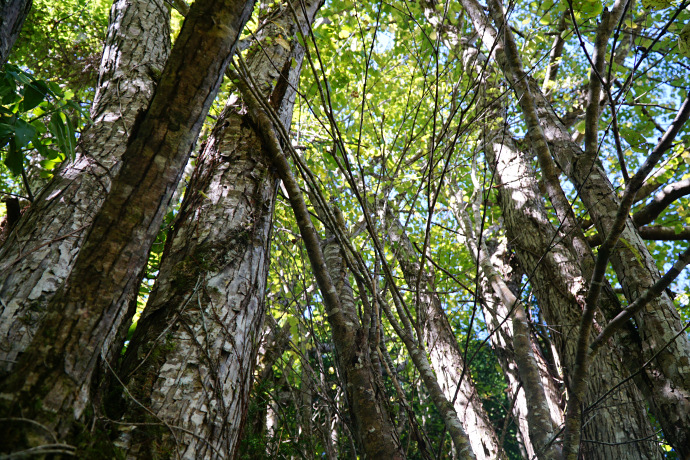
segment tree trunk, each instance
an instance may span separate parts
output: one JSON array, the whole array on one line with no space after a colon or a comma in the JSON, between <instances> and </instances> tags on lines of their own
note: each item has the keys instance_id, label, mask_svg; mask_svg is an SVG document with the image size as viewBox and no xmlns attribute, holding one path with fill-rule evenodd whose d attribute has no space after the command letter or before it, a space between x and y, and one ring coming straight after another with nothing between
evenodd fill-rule
<instances>
[{"instance_id":1,"label":"tree trunk","mask_svg":"<svg viewBox=\"0 0 690 460\"><path fill-rule=\"evenodd\" d=\"M23 24L30 11L33 0L0 0L0 69L6 63L12 48L19 34Z\"/></svg>"},{"instance_id":2,"label":"tree trunk","mask_svg":"<svg viewBox=\"0 0 690 460\"><path fill-rule=\"evenodd\" d=\"M355 436L361 435L360 444L365 455L372 458L380 458L401 459L405 457L387 413L381 406L380 396L372 370L368 340L368 331L356 330L357 318L349 311L354 307L344 306L342 302L354 302L347 298L347 292L340 292L347 278L333 279L329 271L343 271L344 268L328 267L321 246L321 242L311 220L302 192L294 177L280 145L273 123L265 111L258 106L258 102L253 100L249 111L254 121L259 128L263 139L270 147L271 158L285 186L312 268L317 284L322 295L340 365L343 367L350 411L357 427ZM248 88L243 86L243 95L251 99Z\"/></svg>"},{"instance_id":3,"label":"tree trunk","mask_svg":"<svg viewBox=\"0 0 690 460\"><path fill-rule=\"evenodd\" d=\"M433 370L446 398L452 402L470 442L473 451L478 459L487 459L504 458L504 454L498 444L498 438L474 386L470 372L466 368L461 350L432 283L432 274L425 271L423 281L420 287L418 311L424 341L426 345ZM389 207L386 215L389 237L409 289L416 289L419 270L418 257L404 229Z\"/></svg>"},{"instance_id":4,"label":"tree trunk","mask_svg":"<svg viewBox=\"0 0 690 460\"><path fill-rule=\"evenodd\" d=\"M525 106L526 100L534 103L533 112L529 115L538 123L528 130L547 141L550 152L560 168L575 186L599 233L606 236L614 223L619 203L617 194L600 161L588 154L576 143L543 94L538 83L527 74L514 75L507 64L505 50L501 44L496 45L498 34L490 24L481 6L474 0L462 0L463 6L468 13L485 47L493 52L508 81L513 82L513 89L524 113L530 112ZM665 436L682 457L690 455L690 363L690 341L686 334L678 334L682 327L679 315L669 296L664 292L634 316L642 347L642 362L651 362L644 370L645 387L643 391L664 431ZM628 218L618 244L611 256L611 262L630 304L660 278L659 270L633 222ZM607 311L607 317L614 316Z\"/></svg>"},{"instance_id":5,"label":"tree trunk","mask_svg":"<svg viewBox=\"0 0 690 460\"><path fill-rule=\"evenodd\" d=\"M157 281L124 359L121 372L132 399L125 393L126 407L122 423L130 423L135 429L123 439L129 456L154 458L164 452L177 451L182 457L197 458L215 457L234 458L244 421L263 316L271 230L277 183L260 138L252 127L244 104L232 95L200 155L164 252ZM279 113L283 124L289 127L304 51L297 39L297 30L312 22L321 2L317 0L307 3L308 19L302 18L298 27L289 10L285 9L262 29L261 38L272 38L273 46L256 46L248 58L252 78ZM165 428L136 428L138 422L150 421L164 422ZM291 41L292 49L286 49L277 39L282 33ZM143 402L149 409L142 411L135 401Z\"/></svg>"},{"instance_id":6,"label":"tree trunk","mask_svg":"<svg viewBox=\"0 0 690 460\"><path fill-rule=\"evenodd\" d=\"M278 360L289 347L290 335L290 328L286 326L280 327L272 316L267 313L264 323L264 329L267 329L259 346L256 373L256 377L253 383L251 404L256 408L249 413L243 438L251 443L248 454L252 458L263 458L267 451L265 443L258 445L253 444L266 438L267 430L267 418L269 406L272 402L267 390L275 384L276 378L274 371L274 366Z\"/></svg>"},{"instance_id":7,"label":"tree trunk","mask_svg":"<svg viewBox=\"0 0 690 460\"><path fill-rule=\"evenodd\" d=\"M513 415L518 428L518 434L524 446L526 458L531 459L537 455L539 442L530 436L530 426L535 426L530 421L530 410L534 410L534 405L529 403L520 374L517 351L519 347L514 346L516 331L514 326L515 316L511 308L523 308L519 306L507 306L492 289L488 280L484 276L481 282L484 296L482 307L485 319L490 326L492 345L509 386L509 394L513 401ZM543 389L551 426L560 427L563 422L563 411L560 391L555 370L545 358L540 347L536 344L533 335L528 334L531 352L525 354L532 356L538 369L540 383ZM506 285L515 296L519 296L521 275L509 261L505 244L501 244L491 253L487 254L499 275L505 280ZM523 328L528 329L529 325L525 324ZM555 436L554 429L550 431Z\"/></svg>"},{"instance_id":8,"label":"tree trunk","mask_svg":"<svg viewBox=\"0 0 690 460\"><path fill-rule=\"evenodd\" d=\"M529 435L529 441L536 457L547 459L561 457L560 446L555 442L558 416L554 416L552 384L545 384L543 380L549 374L542 366L541 354L537 352L538 348L532 339L529 327L526 308L520 299L514 294L515 286L510 287L499 273L489 258L490 254L483 235L477 235L473 228L470 217L465 204L465 209L460 209L455 205L455 214L464 232L466 245L481 269L483 279L478 282L485 284L493 295L499 302L486 318L490 319L500 312L502 317L510 327L496 326L495 331L511 339L514 363L507 366L506 371L512 367L516 370L519 384L523 391L526 409L525 413L527 429L522 435ZM473 209L476 225L481 228L480 202L474 202ZM503 268L502 273L510 275L498 259L498 265ZM477 200L481 200L481 195L477 193Z\"/></svg>"},{"instance_id":9,"label":"tree trunk","mask_svg":"<svg viewBox=\"0 0 690 460\"><path fill-rule=\"evenodd\" d=\"M10 377L1 383L3 400L0 409L0 417L21 416L35 421L56 432L59 439L68 439L77 433L76 425L89 401L89 387L99 356L107 354L120 325L133 314L133 306L151 245L158 233L168 204L208 110L218 90L227 64L234 51L240 33L250 14L253 3L239 0L196 0L183 26L149 108L135 123L124 154L122 168L113 182L112 189L96 217L65 285L49 303L47 316ZM3 424L0 432L8 447L15 448L52 438L42 430L36 437L24 430Z\"/></svg>"},{"instance_id":10,"label":"tree trunk","mask_svg":"<svg viewBox=\"0 0 690 460\"><path fill-rule=\"evenodd\" d=\"M651 364L644 369L645 378L648 383L643 390L669 442L683 458L690 455L690 342L686 334L677 335L683 326L677 311L666 292L648 303L634 318L642 347L640 365L651 360ZM616 192L609 180L600 162L587 159L578 145L572 142L567 131L541 94L536 93L537 106L551 150L557 162L576 187L600 235L607 235L616 215L619 203ZM619 241L611 255L611 262L627 300L630 304L662 277L652 257L632 220L628 218ZM617 312L607 312L607 317L613 317Z\"/></svg>"},{"instance_id":11,"label":"tree trunk","mask_svg":"<svg viewBox=\"0 0 690 460\"><path fill-rule=\"evenodd\" d=\"M84 132L78 145L74 163L65 164L22 216L18 224L0 249L0 371L0 375L8 373L31 341L43 319L49 302L71 271L88 229L110 190L112 179L119 170L129 134L133 128L137 114L148 106L170 50L169 13L163 0L117 0L113 5L99 75L99 81L91 113L93 125Z\"/></svg>"},{"instance_id":12,"label":"tree trunk","mask_svg":"<svg viewBox=\"0 0 690 460\"><path fill-rule=\"evenodd\" d=\"M343 327L338 324L331 323L337 360L341 376L345 376L345 381L342 386L346 394L346 399L355 430L358 443L371 458L383 457L392 458L405 458L386 406L385 391L378 384L381 380L381 375L376 375L377 368L373 363L376 358L372 356L372 351L369 342L369 332L358 317L353 291L341 249L333 233L327 229L326 234L326 244L323 250L325 260L331 279L336 287L345 321ZM325 222L324 211L316 205L317 210ZM386 457L391 454L395 457Z\"/></svg>"},{"instance_id":13,"label":"tree trunk","mask_svg":"<svg viewBox=\"0 0 690 460\"><path fill-rule=\"evenodd\" d=\"M497 140L487 143L485 150L488 162L495 171L499 189L501 207L507 233L522 267L530 276L530 281L548 324L553 328L552 338L558 349L564 368L566 385L574 365L577 342L576 335L587 285L569 249L560 241L549 221L539 193L534 173L528 163L510 142L508 136L500 136ZM592 408L582 429L583 444L582 451L587 458L660 458L653 431L648 421L640 392L634 387L624 386L611 396L614 402ZM628 375L621 362L621 359L613 349L611 353L600 354L592 360L585 400L589 405Z\"/></svg>"}]
</instances>

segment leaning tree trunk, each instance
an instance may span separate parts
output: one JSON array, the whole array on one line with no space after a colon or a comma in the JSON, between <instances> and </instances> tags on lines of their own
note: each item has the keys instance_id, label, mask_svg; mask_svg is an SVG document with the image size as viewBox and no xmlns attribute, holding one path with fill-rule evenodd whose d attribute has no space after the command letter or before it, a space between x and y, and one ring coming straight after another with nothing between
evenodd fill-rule
<instances>
[{"instance_id":1,"label":"leaning tree trunk","mask_svg":"<svg viewBox=\"0 0 690 460\"><path fill-rule=\"evenodd\" d=\"M426 345L433 370L446 398L452 402L469 440L473 451L478 459L487 459L504 458L504 453L498 443L498 438L475 388L469 369L466 368L462 352L432 283L432 274L426 272L420 287L418 311L423 338ZM389 236L405 279L410 289L414 289L417 284L419 270L418 257L404 229L390 208L387 208L386 219Z\"/></svg>"},{"instance_id":2,"label":"leaning tree trunk","mask_svg":"<svg viewBox=\"0 0 690 460\"><path fill-rule=\"evenodd\" d=\"M0 375L8 373L31 341L44 317L48 303L70 273L89 227L109 192L112 180L119 170L129 134L133 128L137 114L148 106L170 50L169 14L163 0L116 0L113 5L99 75L99 81L91 113L93 125L84 132L77 147L75 163L65 164L27 210L0 250L0 360Z\"/></svg>"},{"instance_id":3,"label":"leaning tree trunk","mask_svg":"<svg viewBox=\"0 0 690 460\"><path fill-rule=\"evenodd\" d=\"M543 138L548 144L548 148L561 169L575 186L600 235L607 235L615 220L619 202L618 196L601 163L593 152L583 152L554 111L535 80L520 69L517 74L511 68L503 46L482 7L476 0L461 0L486 48L492 50L504 74L512 84L523 113L533 121L528 130L533 139ZM662 425L666 438L683 457L690 455L690 341L686 334L678 334L682 327L679 315L669 296L665 292L647 304L634 317L642 346L642 360L650 364L644 368L644 379L647 383L643 391L651 406L658 411L657 419ZM660 279L659 270L633 222L628 218L617 246L610 258L627 299L631 303ZM495 8L494 15L501 16L499 8Z\"/></svg>"},{"instance_id":4,"label":"leaning tree trunk","mask_svg":"<svg viewBox=\"0 0 690 460\"><path fill-rule=\"evenodd\" d=\"M234 458L245 418L263 317L273 211L278 183L269 159L241 100L233 94L200 154L178 216L168 237L157 280L130 344L120 371L127 390L124 395L126 410L120 422L135 428L120 440L131 457L157 457L166 452L177 452L184 458ZM301 17L299 25L286 7L262 29L263 46L256 42L248 60L249 72L265 98L277 110L284 125L289 127L304 50L297 39L298 28L305 29L313 20L321 0L306 3L308 18ZM165 427L137 427L139 422L163 422ZM285 36L292 46L287 49L278 37Z\"/></svg>"},{"instance_id":5,"label":"leaning tree trunk","mask_svg":"<svg viewBox=\"0 0 690 460\"><path fill-rule=\"evenodd\" d=\"M351 315L341 302L341 294L329 272L321 245L321 241L314 227L301 190L293 175L277 136L276 128L266 112L252 96L245 84L241 86L243 95L251 101L249 112L260 131L262 138L269 148L272 162L284 184L308 255L317 284L322 295L328 320L331 326L334 342L340 362L343 366L348 394L348 404L353 418L357 418L357 435L361 434L360 444L365 455L371 458L401 459L405 457L389 418L381 404L381 393L377 391L375 378L372 369L366 330L363 334L357 334Z\"/></svg>"},{"instance_id":6,"label":"leaning tree trunk","mask_svg":"<svg viewBox=\"0 0 690 460\"><path fill-rule=\"evenodd\" d=\"M167 207L210 106L218 91L225 69L254 3L240 0L197 0L186 19L148 110L135 122L123 158L121 170L113 181L112 189L96 216L68 279L49 304L47 315L13 373L1 383L0 418L20 417L43 424L42 430L30 431L26 426L0 424L0 434L7 448L14 449L56 439L43 429L54 430L57 440L68 440L80 434L77 426L90 399L90 385L99 356L107 354L122 322L131 315L151 245L158 233Z\"/></svg>"},{"instance_id":7,"label":"leaning tree trunk","mask_svg":"<svg viewBox=\"0 0 690 460\"><path fill-rule=\"evenodd\" d=\"M18 37L23 24L31 8L33 0L0 0L0 69L6 63L11 50L15 42Z\"/></svg>"},{"instance_id":8,"label":"leaning tree trunk","mask_svg":"<svg viewBox=\"0 0 690 460\"><path fill-rule=\"evenodd\" d=\"M564 369L566 384L574 367L577 344L577 333L587 284L572 253L560 239L548 219L537 185L535 175L528 162L510 142L508 136L500 136L497 141L487 143L485 150L489 164L495 172L499 187L500 202L507 233L522 267L527 273L545 318L554 331L553 340L557 346ZM655 441L654 432L649 424L641 394L636 387L623 386L610 396L612 402L592 408L582 429L583 444L582 451L586 458L630 458L658 458L660 454ZM590 405L628 375L616 351L600 354L593 359L589 371L590 375L585 400Z\"/></svg>"},{"instance_id":9,"label":"leaning tree trunk","mask_svg":"<svg viewBox=\"0 0 690 460\"><path fill-rule=\"evenodd\" d=\"M336 352L336 359L341 375L346 379L342 386L358 444L367 457L405 458L386 406L385 391L380 385L382 378L379 366L374 366L379 356L374 356L369 342L370 332L358 316L353 290L349 280L349 271L345 262L343 252L334 235L327 225L323 252L324 260L340 301L343 322L329 321L333 332L332 337ZM326 210L313 199L316 208L323 221L327 223Z\"/></svg>"},{"instance_id":10,"label":"leaning tree trunk","mask_svg":"<svg viewBox=\"0 0 690 460\"><path fill-rule=\"evenodd\" d=\"M537 453L543 454L544 450L530 434L530 427L535 425L529 421L535 406L527 401L525 386L520 376L518 349L524 356L532 356L538 371L538 377L543 389L548 414L551 420L549 424L553 427L560 427L564 420L560 391L553 365L546 360L540 347L536 344L532 334L529 334L529 325L525 322L519 326L515 324L518 320L513 309L524 308L520 305L506 305L497 294L493 292L490 281L483 276L481 282L483 295L482 308L485 319L491 326L491 342L509 387L509 396L512 400L512 413L518 428L518 433L524 447L526 459L538 458ZM515 296L519 296L521 275L509 261L505 244L499 244L492 254L486 254L498 275L502 277L506 286ZM525 354L520 347L513 345L519 334L525 335L522 340L528 340L529 351ZM547 443L551 441L558 443L556 439L545 439ZM552 428L545 438L549 438L549 433L556 434Z\"/></svg>"},{"instance_id":11,"label":"leaning tree trunk","mask_svg":"<svg viewBox=\"0 0 690 460\"><path fill-rule=\"evenodd\" d=\"M489 247L484 241L484 236L475 231L466 205L459 208L456 204L453 208L457 220L463 230L466 245L481 270L482 276L478 283L487 287L488 299L497 301L484 307L487 312L486 319L496 322L500 314L501 322L494 327L494 342L499 344L499 351L504 352L502 357L505 363L505 370L511 384L509 370L513 369L516 373L519 384L515 390L514 399L519 397L518 389L523 389L524 411L526 429L523 433L523 438L528 441L524 450L532 450L535 457L541 459L559 458L562 450L556 441L559 415L554 405L553 383L543 381L552 374L544 368L538 348L532 339L528 323L527 310L519 297L513 293L518 290L515 285L509 286L504 276L511 276L499 259L497 265L502 269L500 274L490 259ZM475 224L481 228L480 202L476 201L473 205ZM511 362L506 362L505 351L512 351ZM507 344L502 343L506 338L511 341ZM477 194L476 200L481 200L481 195Z\"/></svg>"}]
</instances>

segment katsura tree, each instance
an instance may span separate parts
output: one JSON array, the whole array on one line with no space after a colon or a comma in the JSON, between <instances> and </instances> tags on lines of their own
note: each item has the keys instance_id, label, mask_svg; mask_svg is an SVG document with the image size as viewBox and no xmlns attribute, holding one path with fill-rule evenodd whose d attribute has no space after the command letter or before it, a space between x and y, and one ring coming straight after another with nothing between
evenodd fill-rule
<instances>
[{"instance_id":1,"label":"katsura tree","mask_svg":"<svg viewBox=\"0 0 690 460\"><path fill-rule=\"evenodd\" d=\"M113 412L122 433L121 445L132 456L158 457L166 452L176 452L183 457L204 458L214 457L231 458L237 453L239 435L244 425L255 360L265 313L264 304L273 213L278 183L265 142L257 130L244 96L235 89L231 91L225 106L195 159L195 167L187 185L187 190L167 237L156 281L118 370L121 402ZM317 0L304 3L304 11L283 6L255 12L259 18L242 66L259 98L269 103L279 115L279 123L289 127L304 54L297 36L308 29L322 3Z\"/></svg>"},{"instance_id":2,"label":"katsura tree","mask_svg":"<svg viewBox=\"0 0 690 460\"><path fill-rule=\"evenodd\" d=\"M674 149L645 186L647 194L664 184L662 176L675 183L650 203L668 211L661 215L683 235L684 205L676 201L687 193L679 164L687 154L684 105L674 95L662 108L647 100L661 85L647 83L639 69L653 44L665 58L650 62L648 71L671 92L678 84L683 52L687 49L685 4L614 5L611 31L602 26L598 35L615 50L606 55L608 76L622 74L617 103L623 107L619 111L602 96L590 105L614 108L612 117L602 122L599 157L586 165L595 185L589 184L584 168L580 179L571 174L573 187L562 186L557 175L573 167L573 161L564 159L564 141L576 156L586 127L586 83L604 70L591 71L586 40L594 42L596 18L602 13L600 2L568 7L489 4L491 16L483 5L466 2L456 4L440 2L418 8L397 5L353 8L349 30L346 17L317 33L337 32L339 40L322 42L318 82L312 94L321 99L321 106L307 99L316 130L309 132L314 150L306 159L349 219L351 230L367 226L371 240L361 239L356 252L371 248L371 270L388 283L396 283L384 269L390 258L375 241L379 206L391 206L421 232L417 250L442 280L465 288L480 281L456 274L463 248L447 245L462 216L449 216L448 206L461 197L444 183L446 172L462 179L450 187L478 190L484 211L470 214L475 240L504 237L502 232L482 233L484 226L500 225L508 231L508 247L515 249L527 282L530 333L549 363L554 386L570 401L568 416L579 421L578 406L589 400L584 436L579 424L566 446L569 453L581 443L587 455L658 456L652 424L661 423L665 438L683 455L684 437L683 383L685 334L679 321L666 333L662 323L645 331L643 319L628 323L616 334L608 333L631 316L624 312L608 330L605 326L630 302L637 311L674 279L685 264L685 254L658 284L634 278L616 260L601 298L597 295L601 272L594 277L596 244L586 212L595 220L604 218L600 207L609 200L615 215L618 199L613 188L585 198L585 187L604 187L608 176L625 184L630 178L627 169L642 163L639 153L651 152L653 158ZM501 215L512 205L495 193L523 180L524 172L505 184L493 168L498 160L471 149L477 144L497 145L493 139L505 125L530 136L517 148L531 169L534 154L538 159L533 202L547 208L517 211L548 225L530 234L529 226ZM497 113L473 99L479 81L452 79L454 62L473 56L477 67L499 76L489 97L503 100L504 112ZM628 265L643 264L650 274L674 261L658 243L644 243L627 257ZM613 335L612 350L586 364L588 375L583 378L583 346L593 339L588 321L597 309L595 329L605 334L594 341L595 347ZM660 358L670 347L681 347L673 354L680 366L668 369ZM553 42L529 27L541 18L541 29L554 28ZM468 168L473 159L479 163L482 180L473 184ZM562 417L551 417L557 421L551 442L562 444ZM678 318L677 306L662 298L664 316ZM497 328L514 313L517 290L498 323ZM327 64L342 55L356 63L347 68ZM631 283L652 288L625 299ZM518 237L533 238L532 246L517 250ZM642 229L639 234L661 239L662 230ZM664 132L667 140L654 149L655 131ZM529 191L524 183L512 193L516 200ZM425 295L417 281L409 300ZM612 252L615 259L632 246L622 245ZM641 215L632 221L638 226L651 223ZM467 120L454 126L453 117L460 112ZM578 282L568 287L557 287L563 278ZM601 361L608 361L609 371L595 370ZM591 394L584 399L583 382L589 382ZM520 61L516 51L521 49L530 67ZM604 430L597 434L586 434L597 424ZM531 106L526 87L537 96ZM613 427L628 424L631 428L608 432ZM437 110L425 117L426 103ZM376 42L372 35L377 29L384 38ZM505 145L510 147L513 135L508 131ZM678 405L660 402L679 397ZM464 90L443 85L451 80ZM651 409L652 419L646 412L643 397ZM660 78L658 66L670 70ZM571 300L557 298L570 291ZM659 345L650 355L643 349ZM629 57L641 52L640 62ZM649 38L643 30L657 31ZM666 382L657 386L651 377ZM485 275L496 276L488 266ZM644 127L647 138L637 135ZM608 256L599 257L601 268ZM619 402L606 405L607 397ZM602 226L599 231L606 234L611 230ZM666 30L678 31L677 39ZM395 71L405 68L404 77Z\"/></svg>"},{"instance_id":3,"label":"katsura tree","mask_svg":"<svg viewBox=\"0 0 690 460\"><path fill-rule=\"evenodd\" d=\"M28 346L42 322L49 302L68 277L91 224L111 188L113 178L120 170L129 134L133 130L136 116L148 106L170 50L170 14L164 3L123 1L113 3L98 81L90 81L97 86L90 112L91 124L82 132L75 152L64 152L75 142L65 137L65 141L52 146L39 131L32 140L34 149L46 148L52 155L73 158L55 171L49 172L54 176L35 198L14 227L7 235L0 251L2 255L0 293L2 297L0 355L4 374L10 370ZM51 113L50 125L56 127L61 114ZM24 163L30 168L29 159L20 158L20 172ZM20 195L31 196L29 184Z\"/></svg>"},{"instance_id":4,"label":"katsura tree","mask_svg":"<svg viewBox=\"0 0 690 460\"><path fill-rule=\"evenodd\" d=\"M3 1L0 5L0 66L5 64L12 48L19 35L23 24L31 8L32 0L9 0Z\"/></svg>"},{"instance_id":5,"label":"katsura tree","mask_svg":"<svg viewBox=\"0 0 690 460\"><path fill-rule=\"evenodd\" d=\"M90 226L76 260L63 285L48 303L46 317L39 326L33 339L11 373L2 382L3 438L12 449L35 444L37 438L52 441L54 432L62 439L78 436L79 423L84 411L91 406L90 389L99 358L110 359L110 347L119 336L119 327L134 313L132 308L146 264L148 251L157 235L170 200L210 106L219 88L225 70L252 9L253 2L212 2L198 1L191 9L165 67L159 76L155 93L148 107L138 116L130 130L120 170L115 176L108 194ZM18 416L33 421L42 429L37 432L10 421ZM116 295L102 295L105 291Z\"/></svg>"},{"instance_id":6,"label":"katsura tree","mask_svg":"<svg viewBox=\"0 0 690 460\"><path fill-rule=\"evenodd\" d=\"M690 402L687 277L681 274L688 261L688 87L689 9L684 0L540 3L463 0L377 3L300 1L260 3L247 27L253 2L175 1L174 44L168 58L170 8L165 2L114 1L107 33L98 9L60 16L52 2L36 0L10 64L2 99L2 192L28 201L7 205L0 264L0 329L2 449L15 454L74 454L86 457L294 458L685 458L688 452ZM106 43L96 82L94 43ZM0 26L4 48L13 29L3 14ZM41 18L55 18L54 29L37 27ZM76 116L92 101L90 121ZM67 23L82 26L55 33Z\"/></svg>"}]
</instances>

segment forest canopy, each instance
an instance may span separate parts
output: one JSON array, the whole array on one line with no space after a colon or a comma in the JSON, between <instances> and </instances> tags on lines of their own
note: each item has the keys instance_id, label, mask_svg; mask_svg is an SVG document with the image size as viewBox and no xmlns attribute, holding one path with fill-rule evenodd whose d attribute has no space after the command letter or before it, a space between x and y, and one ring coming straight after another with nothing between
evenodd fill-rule
<instances>
[{"instance_id":1,"label":"forest canopy","mask_svg":"<svg viewBox=\"0 0 690 460\"><path fill-rule=\"evenodd\" d=\"M7 0L0 3L0 442L0 458L110 458L673 459L690 458L690 283L688 277L690 226L690 0L580 0L535 2L490 0L355 2L347 0L193 0Z\"/></svg>"}]
</instances>

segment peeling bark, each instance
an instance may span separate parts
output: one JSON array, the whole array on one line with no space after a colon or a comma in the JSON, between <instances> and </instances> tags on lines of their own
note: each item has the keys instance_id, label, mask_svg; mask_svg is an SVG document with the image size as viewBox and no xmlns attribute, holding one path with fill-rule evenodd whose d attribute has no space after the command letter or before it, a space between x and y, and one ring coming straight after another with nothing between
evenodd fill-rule
<instances>
[{"instance_id":1,"label":"peeling bark","mask_svg":"<svg viewBox=\"0 0 690 460\"><path fill-rule=\"evenodd\" d=\"M545 422L552 427L549 431L552 437L547 436L546 442L559 441L552 439L556 433L555 427L560 427L563 422L562 396L558 383L559 377L554 363L549 363L531 334L520 333L529 341L529 351L523 352L519 345L514 345L517 333L510 309L493 290L490 286L488 280L483 279L485 298L482 306L484 315L493 332L491 339L493 348L509 385L510 395L514 400L513 412L524 447L527 458L535 458L540 443L530 435L530 427L536 425L530 422L530 412L535 409L534 403L530 403L526 393L530 391L540 391L535 388L527 390L523 384L520 375L519 360L530 355L535 361L540 385L544 394L548 418ZM491 254L487 254L493 267L503 279L514 296L520 292L520 281L522 274L508 258L507 249L502 243ZM529 328L526 323L523 328Z\"/></svg>"},{"instance_id":2,"label":"peeling bark","mask_svg":"<svg viewBox=\"0 0 690 460\"><path fill-rule=\"evenodd\" d=\"M649 383L642 389L663 428L666 438L683 457L690 454L690 393L690 341L685 334L677 334L682 327L678 313L668 295L664 292L634 316L642 349L641 362L650 361L650 365L644 370L644 380ZM584 153L579 145L573 141L568 131L556 114L535 80L530 76L516 79L507 65L505 51L481 6L474 0L462 0L463 5L487 49L493 50L493 54L509 81L516 82L513 88L522 107L527 89L531 95L538 126L554 159L576 188L600 234L607 235L615 221L619 203L617 195L600 161ZM631 303L653 285L661 276L649 251L632 221L628 218L618 243L611 256L611 261L627 299ZM607 311L606 317L613 316Z\"/></svg>"},{"instance_id":3,"label":"peeling bark","mask_svg":"<svg viewBox=\"0 0 690 460\"><path fill-rule=\"evenodd\" d=\"M183 458L234 458L245 418L263 316L271 231L277 181L261 138L255 131L243 101L232 95L200 155L163 256L158 278L120 369L128 392L124 397L127 408L121 423L135 428L122 435L120 442L130 458L156 458L168 452L176 452ZM289 10L284 9L265 26L259 39L272 37L273 46L256 43L247 60L253 79L278 112L284 126L290 124L304 50L297 40L297 30L313 20L321 0L307 2L308 18L301 17L299 27ZM293 46L288 50L274 38L285 34ZM155 430L136 426L145 421L159 422ZM149 410L143 410L133 400L143 403Z\"/></svg>"},{"instance_id":4,"label":"peeling bark","mask_svg":"<svg viewBox=\"0 0 690 460\"><path fill-rule=\"evenodd\" d=\"M564 368L564 374L567 384L574 365L577 344L576 335L587 286L577 263L548 220L539 193L534 173L515 147L504 137L487 145L485 151L491 167L495 169L499 186L500 201L508 236L524 269L529 276L545 318L554 331L552 338L558 349ZM587 416L582 431L583 442L581 449L586 458L659 458L660 454L656 445L652 430L647 419L641 393L634 387L627 386L619 389L611 398L615 401L593 409ZM584 404L592 403L628 375L615 349L611 353L601 354L592 360Z\"/></svg>"},{"instance_id":5,"label":"peeling bark","mask_svg":"<svg viewBox=\"0 0 690 460\"><path fill-rule=\"evenodd\" d=\"M23 24L31 8L33 0L0 0L0 69L5 64L13 46L19 34Z\"/></svg>"},{"instance_id":6,"label":"peeling bark","mask_svg":"<svg viewBox=\"0 0 690 460\"><path fill-rule=\"evenodd\" d=\"M113 178L119 170L129 134L140 111L145 110L153 94L158 79L170 51L169 13L162 0L118 0L113 5L99 75L99 81L91 113L93 125L84 132L77 147L75 162L64 165L24 213L17 226L0 249L0 369L0 375L9 372L29 344L44 317L48 303L70 273L89 227L109 192Z\"/></svg>"},{"instance_id":7,"label":"peeling bark","mask_svg":"<svg viewBox=\"0 0 690 460\"><path fill-rule=\"evenodd\" d=\"M232 54L241 30L249 17L253 3L239 0L197 0L184 24L148 110L135 122L122 161L122 166L102 207L98 212L67 281L49 303L47 315L13 373L1 383L2 398L0 417L22 416L40 423L55 431L61 440L78 435L77 423L88 405L91 381L99 356L107 354L120 325L133 311L134 302L146 263L148 252L158 232L169 201L209 108L218 90L226 65ZM29 445L48 435L2 424L0 434L11 449Z\"/></svg>"},{"instance_id":8,"label":"peeling bark","mask_svg":"<svg viewBox=\"0 0 690 460\"><path fill-rule=\"evenodd\" d=\"M434 291L431 273L425 272L425 277L419 288L423 290L419 295L418 309L423 337L434 372L446 398L452 402L469 440L472 449L478 459L488 459L503 458L504 454L498 444L498 438L474 386L471 375L465 365L462 353L441 304L441 300ZM413 289L417 284L419 269L416 253L404 229L389 207L386 216L389 237L407 284ZM464 371L464 376L458 390L458 384Z\"/></svg>"}]
</instances>

